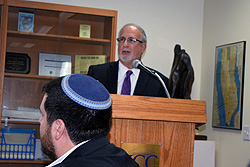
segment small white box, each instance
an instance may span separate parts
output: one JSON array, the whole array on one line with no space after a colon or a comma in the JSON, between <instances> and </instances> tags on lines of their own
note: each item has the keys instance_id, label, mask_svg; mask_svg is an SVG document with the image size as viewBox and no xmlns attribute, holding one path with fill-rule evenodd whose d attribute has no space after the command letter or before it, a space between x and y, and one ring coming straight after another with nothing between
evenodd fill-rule
<instances>
[{"instance_id":1,"label":"small white box","mask_svg":"<svg viewBox=\"0 0 250 167\"><path fill-rule=\"evenodd\" d=\"M243 140L249 141L250 139L250 133L249 135L250 131L250 126L244 126L243 129Z\"/></svg>"}]
</instances>

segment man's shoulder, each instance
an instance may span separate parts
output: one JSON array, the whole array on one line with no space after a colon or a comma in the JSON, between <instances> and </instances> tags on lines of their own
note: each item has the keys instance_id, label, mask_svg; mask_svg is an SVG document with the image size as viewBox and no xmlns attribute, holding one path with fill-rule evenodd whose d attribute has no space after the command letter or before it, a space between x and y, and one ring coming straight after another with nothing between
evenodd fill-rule
<instances>
[{"instance_id":1,"label":"man's shoulder","mask_svg":"<svg viewBox=\"0 0 250 167\"><path fill-rule=\"evenodd\" d=\"M73 167L77 167L82 165L83 164L87 167L99 167L101 163L102 165L100 166L105 167L128 167L126 166L133 167L139 167L124 150L118 147L117 147L113 144L111 144L106 136L98 138L94 139L93 139L86 143L82 145L72 152L59 166L66 167L70 166Z\"/></svg>"},{"instance_id":2,"label":"man's shoulder","mask_svg":"<svg viewBox=\"0 0 250 167\"><path fill-rule=\"evenodd\" d=\"M148 67L150 70L155 72L160 75L160 76L163 80L167 79L168 81L168 77L160 72L150 67Z\"/></svg>"},{"instance_id":3,"label":"man's shoulder","mask_svg":"<svg viewBox=\"0 0 250 167\"><path fill-rule=\"evenodd\" d=\"M107 63L95 65L92 65L89 67L94 68L106 68L112 66L114 66L118 64L118 62L107 62Z\"/></svg>"},{"instance_id":4,"label":"man's shoulder","mask_svg":"<svg viewBox=\"0 0 250 167\"><path fill-rule=\"evenodd\" d=\"M118 62L110 62L102 64L94 65L89 66L89 69L87 75L89 75L93 77L96 76L94 77L99 77L95 79L101 80L100 79L100 78L102 75L106 74L109 69L118 69ZM101 76L99 76L100 74Z\"/></svg>"}]
</instances>

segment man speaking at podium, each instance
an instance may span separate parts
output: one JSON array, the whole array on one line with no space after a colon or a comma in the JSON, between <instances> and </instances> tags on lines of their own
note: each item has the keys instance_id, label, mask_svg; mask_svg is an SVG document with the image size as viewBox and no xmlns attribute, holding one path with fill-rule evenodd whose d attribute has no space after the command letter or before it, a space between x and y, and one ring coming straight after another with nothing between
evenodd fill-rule
<instances>
[{"instance_id":1,"label":"man speaking at podium","mask_svg":"<svg viewBox=\"0 0 250 167\"><path fill-rule=\"evenodd\" d=\"M147 71L138 69L138 67L133 68L133 63L135 60L139 60L140 66L145 68L149 71L157 72L165 84L168 89L169 81L167 77L160 73L150 68L150 69L141 64L140 61L145 50L147 45L147 39L145 31L139 26L135 24L130 23L123 26L119 32L119 37L117 38L118 46L118 51L119 61L111 62L103 64L90 66L89 69L88 74L102 83L110 93L114 94L135 95L143 96L162 97L167 97L165 90L160 81L154 76L149 74L150 72L147 73Z\"/></svg>"}]
</instances>

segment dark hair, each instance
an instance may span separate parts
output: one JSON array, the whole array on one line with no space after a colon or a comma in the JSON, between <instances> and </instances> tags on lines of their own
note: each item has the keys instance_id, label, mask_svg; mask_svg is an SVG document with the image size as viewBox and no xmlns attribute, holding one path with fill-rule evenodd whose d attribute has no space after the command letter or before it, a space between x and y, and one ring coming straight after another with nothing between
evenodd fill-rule
<instances>
[{"instance_id":1,"label":"dark hair","mask_svg":"<svg viewBox=\"0 0 250 167\"><path fill-rule=\"evenodd\" d=\"M62 77L52 80L44 85L43 90L47 95L47 98L44 104L45 110L47 114L47 121L50 127L54 121L61 118L64 122L68 133L71 140L76 144L86 140L95 138L107 135L110 130L110 125L112 114L112 106L105 110L95 110L87 108L76 103L69 98L62 90L61 85Z\"/></svg>"}]
</instances>

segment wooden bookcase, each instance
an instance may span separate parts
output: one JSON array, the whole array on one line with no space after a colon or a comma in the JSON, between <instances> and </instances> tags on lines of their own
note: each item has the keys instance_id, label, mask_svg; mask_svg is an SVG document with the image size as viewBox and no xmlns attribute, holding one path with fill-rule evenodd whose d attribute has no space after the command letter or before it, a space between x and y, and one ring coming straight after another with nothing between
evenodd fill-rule
<instances>
[{"instance_id":1,"label":"wooden bookcase","mask_svg":"<svg viewBox=\"0 0 250 167\"><path fill-rule=\"evenodd\" d=\"M39 59L39 53L48 53L66 55L71 55L72 67L72 73L74 73L74 55L106 55L108 62L115 60L117 11L113 10L100 9L65 5L17 0L0 0L1 19L0 28L0 87L0 119L1 117L2 109L11 109L15 110L17 106L21 106L35 108L39 108L42 97L41 89L44 84L53 77L42 76L38 75ZM5 72L5 66L6 52L27 54L30 58L30 71L28 74L8 73ZM34 25L33 32L26 32L18 31L18 18L19 12L34 13ZM33 128L37 129L37 138L40 138L39 133L39 121L15 120L12 119L8 121L8 128ZM0 165L11 166L43 166L49 162L37 161L20 161L0 160ZM91 38L83 38L79 37L79 30L80 24L86 24L91 25ZM1 127L4 127L4 122L1 118Z\"/></svg>"}]
</instances>

